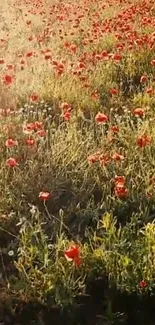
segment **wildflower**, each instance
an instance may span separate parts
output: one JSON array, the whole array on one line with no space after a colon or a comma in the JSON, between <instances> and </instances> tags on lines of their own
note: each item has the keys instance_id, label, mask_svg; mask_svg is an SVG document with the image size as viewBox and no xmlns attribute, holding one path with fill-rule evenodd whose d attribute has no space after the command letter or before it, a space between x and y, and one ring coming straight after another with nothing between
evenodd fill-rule
<instances>
[{"instance_id":1,"label":"wildflower","mask_svg":"<svg viewBox=\"0 0 155 325\"><path fill-rule=\"evenodd\" d=\"M115 195L119 198L124 198L128 196L128 189L124 187L125 186L121 184L117 184L115 188Z\"/></svg>"},{"instance_id":2,"label":"wildflower","mask_svg":"<svg viewBox=\"0 0 155 325\"><path fill-rule=\"evenodd\" d=\"M15 66L12 64L7 64L8 71L9 70L14 70Z\"/></svg>"},{"instance_id":3,"label":"wildflower","mask_svg":"<svg viewBox=\"0 0 155 325\"><path fill-rule=\"evenodd\" d=\"M58 63L56 67L57 74L60 75L64 72L64 67L65 69L64 64L60 63Z\"/></svg>"},{"instance_id":4,"label":"wildflower","mask_svg":"<svg viewBox=\"0 0 155 325\"><path fill-rule=\"evenodd\" d=\"M67 260L69 261L73 261L76 266L79 266L81 262L80 258L79 254L80 255L79 247L77 246L71 246L69 249L64 251L64 255Z\"/></svg>"},{"instance_id":5,"label":"wildflower","mask_svg":"<svg viewBox=\"0 0 155 325\"><path fill-rule=\"evenodd\" d=\"M23 127L23 133L26 134L31 134L35 129L35 123L29 123L25 124L24 122Z\"/></svg>"},{"instance_id":6,"label":"wildflower","mask_svg":"<svg viewBox=\"0 0 155 325\"><path fill-rule=\"evenodd\" d=\"M112 87L109 91L111 95L117 95L119 91L117 90L119 89L113 88Z\"/></svg>"},{"instance_id":7,"label":"wildflower","mask_svg":"<svg viewBox=\"0 0 155 325\"><path fill-rule=\"evenodd\" d=\"M107 165L110 161L110 159L109 155L105 154L101 154L99 158L101 168L102 167L103 167Z\"/></svg>"},{"instance_id":8,"label":"wildflower","mask_svg":"<svg viewBox=\"0 0 155 325\"><path fill-rule=\"evenodd\" d=\"M33 146L35 144L35 140L33 139L29 139L31 138L27 139L26 140L26 144L29 146Z\"/></svg>"},{"instance_id":9,"label":"wildflower","mask_svg":"<svg viewBox=\"0 0 155 325\"><path fill-rule=\"evenodd\" d=\"M69 48L71 44L69 41L65 41L64 46L65 48Z\"/></svg>"},{"instance_id":10,"label":"wildflower","mask_svg":"<svg viewBox=\"0 0 155 325\"><path fill-rule=\"evenodd\" d=\"M47 60L51 59L51 53L46 53L44 57L46 61Z\"/></svg>"},{"instance_id":11,"label":"wildflower","mask_svg":"<svg viewBox=\"0 0 155 325\"><path fill-rule=\"evenodd\" d=\"M97 60L101 60L102 58L101 54L96 54L95 57Z\"/></svg>"},{"instance_id":12,"label":"wildflower","mask_svg":"<svg viewBox=\"0 0 155 325\"><path fill-rule=\"evenodd\" d=\"M95 121L97 124L102 123L107 123L109 119L108 116L100 112L99 111L95 117Z\"/></svg>"},{"instance_id":13,"label":"wildflower","mask_svg":"<svg viewBox=\"0 0 155 325\"><path fill-rule=\"evenodd\" d=\"M3 84L7 86L11 84L13 81L13 77L9 75L4 75L3 78Z\"/></svg>"},{"instance_id":14,"label":"wildflower","mask_svg":"<svg viewBox=\"0 0 155 325\"><path fill-rule=\"evenodd\" d=\"M71 117L71 112L67 110L68 111L63 112L61 116L62 116L65 121L69 121Z\"/></svg>"},{"instance_id":15,"label":"wildflower","mask_svg":"<svg viewBox=\"0 0 155 325\"><path fill-rule=\"evenodd\" d=\"M6 166L11 167L15 167L19 165L16 160L17 159L11 157L7 159L6 162Z\"/></svg>"},{"instance_id":16,"label":"wildflower","mask_svg":"<svg viewBox=\"0 0 155 325\"><path fill-rule=\"evenodd\" d=\"M34 53L31 51L30 51L26 53L26 57L32 57Z\"/></svg>"},{"instance_id":17,"label":"wildflower","mask_svg":"<svg viewBox=\"0 0 155 325\"><path fill-rule=\"evenodd\" d=\"M77 49L77 45L75 44L71 44L70 48L73 53L76 53Z\"/></svg>"},{"instance_id":18,"label":"wildflower","mask_svg":"<svg viewBox=\"0 0 155 325\"><path fill-rule=\"evenodd\" d=\"M42 192L42 190L39 194L39 199L45 201L47 201L49 199L50 195L50 193L48 192Z\"/></svg>"},{"instance_id":19,"label":"wildflower","mask_svg":"<svg viewBox=\"0 0 155 325\"><path fill-rule=\"evenodd\" d=\"M103 50L101 53L102 58L107 58L108 56L108 55L107 51Z\"/></svg>"},{"instance_id":20,"label":"wildflower","mask_svg":"<svg viewBox=\"0 0 155 325\"><path fill-rule=\"evenodd\" d=\"M78 63L78 68L81 69L85 69L86 67L85 63L81 61L79 62Z\"/></svg>"},{"instance_id":21,"label":"wildflower","mask_svg":"<svg viewBox=\"0 0 155 325\"><path fill-rule=\"evenodd\" d=\"M40 130L39 130L35 133L40 137L45 137L47 133L46 130L42 129Z\"/></svg>"},{"instance_id":22,"label":"wildflower","mask_svg":"<svg viewBox=\"0 0 155 325\"><path fill-rule=\"evenodd\" d=\"M154 91L152 87L150 87L146 89L146 93L152 95Z\"/></svg>"},{"instance_id":23,"label":"wildflower","mask_svg":"<svg viewBox=\"0 0 155 325\"><path fill-rule=\"evenodd\" d=\"M140 79L140 83L145 83L147 80L147 76L146 75L142 75Z\"/></svg>"},{"instance_id":24,"label":"wildflower","mask_svg":"<svg viewBox=\"0 0 155 325\"><path fill-rule=\"evenodd\" d=\"M133 114L134 116L139 117L143 117L144 115L144 110L141 108L136 108L135 110L134 108Z\"/></svg>"},{"instance_id":25,"label":"wildflower","mask_svg":"<svg viewBox=\"0 0 155 325\"><path fill-rule=\"evenodd\" d=\"M112 157L113 160L118 160L116 161L124 160L124 156L117 153L114 153Z\"/></svg>"},{"instance_id":26,"label":"wildflower","mask_svg":"<svg viewBox=\"0 0 155 325\"><path fill-rule=\"evenodd\" d=\"M35 130L40 130L42 128L43 124L43 123L39 121L35 121L37 122L34 122L34 126Z\"/></svg>"},{"instance_id":27,"label":"wildflower","mask_svg":"<svg viewBox=\"0 0 155 325\"><path fill-rule=\"evenodd\" d=\"M10 148L18 145L18 141L16 140L12 140L14 139L10 138L6 140L5 145L6 147Z\"/></svg>"},{"instance_id":28,"label":"wildflower","mask_svg":"<svg viewBox=\"0 0 155 325\"><path fill-rule=\"evenodd\" d=\"M99 154L91 154L93 155L89 155L87 158L88 162L90 163L94 163L99 161Z\"/></svg>"},{"instance_id":29,"label":"wildflower","mask_svg":"<svg viewBox=\"0 0 155 325\"><path fill-rule=\"evenodd\" d=\"M119 54L114 54L112 57L112 59L116 61L120 61L122 58L123 57Z\"/></svg>"},{"instance_id":30,"label":"wildflower","mask_svg":"<svg viewBox=\"0 0 155 325\"><path fill-rule=\"evenodd\" d=\"M140 288L143 289L147 287L147 284L145 280L141 280L139 284Z\"/></svg>"},{"instance_id":31,"label":"wildflower","mask_svg":"<svg viewBox=\"0 0 155 325\"><path fill-rule=\"evenodd\" d=\"M115 185L119 185L122 186L120 185L124 186L125 182L125 177L123 176L118 176L116 175L113 180L115 184Z\"/></svg>"},{"instance_id":32,"label":"wildflower","mask_svg":"<svg viewBox=\"0 0 155 325\"><path fill-rule=\"evenodd\" d=\"M114 125L110 127L110 130L114 133L118 133L119 131L119 126L118 125Z\"/></svg>"},{"instance_id":33,"label":"wildflower","mask_svg":"<svg viewBox=\"0 0 155 325\"><path fill-rule=\"evenodd\" d=\"M138 136L136 142L139 147L141 147L141 148L146 146L150 144L151 142L151 137L147 135L141 135L143 136Z\"/></svg>"},{"instance_id":34,"label":"wildflower","mask_svg":"<svg viewBox=\"0 0 155 325\"><path fill-rule=\"evenodd\" d=\"M33 93L32 95L31 93L30 100L32 102L38 102L39 100L39 94L37 93Z\"/></svg>"}]
</instances>

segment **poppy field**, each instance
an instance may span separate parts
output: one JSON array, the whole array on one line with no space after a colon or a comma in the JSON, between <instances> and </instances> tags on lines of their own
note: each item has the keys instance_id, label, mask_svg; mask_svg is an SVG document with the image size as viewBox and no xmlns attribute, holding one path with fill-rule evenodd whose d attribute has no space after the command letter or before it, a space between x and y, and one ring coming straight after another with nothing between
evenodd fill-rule
<instances>
[{"instance_id":1,"label":"poppy field","mask_svg":"<svg viewBox=\"0 0 155 325\"><path fill-rule=\"evenodd\" d=\"M84 325L109 325L114 324L153 325L155 321L155 171L155 5L153 0L58 0L0 0L0 182L0 315L0 324L9 325L47 325L51 324Z\"/></svg>"}]
</instances>

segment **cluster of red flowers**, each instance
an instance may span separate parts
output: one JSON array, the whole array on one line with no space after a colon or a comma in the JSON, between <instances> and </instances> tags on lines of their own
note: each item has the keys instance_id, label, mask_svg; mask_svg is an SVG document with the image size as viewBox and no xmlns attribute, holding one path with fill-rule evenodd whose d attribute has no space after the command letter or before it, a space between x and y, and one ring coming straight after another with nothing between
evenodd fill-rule
<instances>
[{"instance_id":1,"label":"cluster of red flowers","mask_svg":"<svg viewBox=\"0 0 155 325\"><path fill-rule=\"evenodd\" d=\"M65 2L50 4L48 6L48 17L46 16L47 8L47 3L41 0L31 2L25 0L25 12L23 22L25 25L25 30L28 35L27 40L29 48L24 52L22 47L18 49L17 56L15 64L8 62L6 58L0 58L0 64L3 68L2 81L5 86L10 87L16 80L15 72L21 70L25 69L35 62L39 58L50 72L53 71L57 78L63 77L66 72L78 81L84 89L88 89L91 99L97 101L100 97L99 91L91 83L89 79L89 72L92 72L95 67L103 62L104 64L119 65L122 63L126 53L136 53L142 49L147 49L150 53L150 68L154 69L155 65L154 49L155 43L155 34L154 30L155 22L152 14L153 0L146 0L133 4L130 2L125 2L125 6L121 7L121 1L117 0L99 1L96 7L93 0L74 2ZM108 51L105 47L97 49L96 43L100 43L105 38L112 35L115 39L112 49ZM152 96L155 90L149 86L149 76L144 72L140 78L140 82L145 89L146 93ZM120 5L120 10L112 17L104 19L106 10L115 5ZM39 16L42 23L41 31L33 32L34 24L32 16ZM118 96L121 92L117 85L110 84L108 92L113 97ZM0 40L1 46L5 48L11 36L9 32ZM35 92L30 95L30 101L37 104L40 96ZM65 121L69 120L71 116L70 111L65 111L62 115ZM58 45L58 51L51 47L46 47L50 40ZM14 25L11 27L15 30L20 22L18 15L14 19ZM134 26L137 19L139 23L139 30ZM20 8L21 4L16 0L16 4ZM78 40L80 34L80 42ZM36 43L39 44L36 48Z\"/></svg>"},{"instance_id":2,"label":"cluster of red flowers","mask_svg":"<svg viewBox=\"0 0 155 325\"><path fill-rule=\"evenodd\" d=\"M22 127L23 133L26 137L24 140L25 144L30 148L35 147L39 138L43 138L46 137L47 133L48 132L44 129L43 122L41 121L34 121L36 122L24 123ZM8 138L7 138L5 142L5 146L8 150L8 153L12 153L11 149L15 147L18 147L20 143L20 141L14 139L10 137ZM9 157L6 161L6 166L11 167L15 167L19 166L19 161L14 157ZM8 130L9 129L7 126L4 130L7 136ZM21 143L23 143L22 139L21 142Z\"/></svg>"},{"instance_id":3,"label":"cluster of red flowers","mask_svg":"<svg viewBox=\"0 0 155 325\"><path fill-rule=\"evenodd\" d=\"M124 176L115 176L114 180L115 188L115 193L116 197L121 198L126 198L128 195L128 190L125 186L125 181L126 181Z\"/></svg>"}]
</instances>

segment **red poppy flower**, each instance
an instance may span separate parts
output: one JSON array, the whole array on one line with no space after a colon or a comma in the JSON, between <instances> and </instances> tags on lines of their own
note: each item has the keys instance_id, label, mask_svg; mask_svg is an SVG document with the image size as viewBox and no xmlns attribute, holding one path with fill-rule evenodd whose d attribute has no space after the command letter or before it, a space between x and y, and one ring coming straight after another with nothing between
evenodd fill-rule
<instances>
[{"instance_id":1,"label":"red poppy flower","mask_svg":"<svg viewBox=\"0 0 155 325\"><path fill-rule=\"evenodd\" d=\"M101 53L102 58L107 58L108 56L108 55L107 51L104 51L104 49Z\"/></svg>"},{"instance_id":2,"label":"red poppy flower","mask_svg":"<svg viewBox=\"0 0 155 325\"><path fill-rule=\"evenodd\" d=\"M13 82L13 77L9 75L4 75L3 78L3 84L8 86L9 85Z\"/></svg>"},{"instance_id":3,"label":"red poppy flower","mask_svg":"<svg viewBox=\"0 0 155 325\"><path fill-rule=\"evenodd\" d=\"M39 121L35 121L34 124L35 131L36 130L40 130L43 126L43 122Z\"/></svg>"},{"instance_id":4,"label":"red poppy flower","mask_svg":"<svg viewBox=\"0 0 155 325\"><path fill-rule=\"evenodd\" d=\"M93 164L94 163L99 161L99 154L91 154L93 155L89 155L87 158L88 162Z\"/></svg>"},{"instance_id":5,"label":"red poppy flower","mask_svg":"<svg viewBox=\"0 0 155 325\"><path fill-rule=\"evenodd\" d=\"M42 129L40 131L39 129L36 133L39 137L43 137L42 138L46 136L47 134L46 130Z\"/></svg>"},{"instance_id":6,"label":"red poppy flower","mask_svg":"<svg viewBox=\"0 0 155 325\"><path fill-rule=\"evenodd\" d=\"M90 87L90 83L88 82L84 82L83 85L84 88L89 88Z\"/></svg>"},{"instance_id":7,"label":"red poppy flower","mask_svg":"<svg viewBox=\"0 0 155 325\"><path fill-rule=\"evenodd\" d=\"M73 261L75 265L79 266L81 262L80 257L80 251L78 246L71 246L69 249L64 251L64 255L68 261Z\"/></svg>"},{"instance_id":8,"label":"red poppy flower","mask_svg":"<svg viewBox=\"0 0 155 325\"><path fill-rule=\"evenodd\" d=\"M151 87L146 89L146 93L152 95L154 93L154 89Z\"/></svg>"},{"instance_id":9,"label":"red poppy flower","mask_svg":"<svg viewBox=\"0 0 155 325\"><path fill-rule=\"evenodd\" d=\"M33 93L32 95L31 93L30 100L33 102L38 102L39 100L39 94L37 93Z\"/></svg>"},{"instance_id":10,"label":"red poppy flower","mask_svg":"<svg viewBox=\"0 0 155 325\"><path fill-rule=\"evenodd\" d=\"M119 54L115 54L112 56L113 60L118 61L120 61L122 58L123 57Z\"/></svg>"},{"instance_id":11,"label":"red poppy flower","mask_svg":"<svg viewBox=\"0 0 155 325\"><path fill-rule=\"evenodd\" d=\"M124 186L125 182L125 177L124 176L120 176L116 175L113 180L117 187L117 185L118 185L122 186L120 185Z\"/></svg>"},{"instance_id":12,"label":"red poppy flower","mask_svg":"<svg viewBox=\"0 0 155 325\"><path fill-rule=\"evenodd\" d=\"M46 61L47 60L51 59L51 53L46 53L44 57Z\"/></svg>"},{"instance_id":13,"label":"red poppy flower","mask_svg":"<svg viewBox=\"0 0 155 325\"><path fill-rule=\"evenodd\" d=\"M77 49L77 45L75 44L71 44L70 49L73 53L76 53Z\"/></svg>"},{"instance_id":14,"label":"red poppy flower","mask_svg":"<svg viewBox=\"0 0 155 325\"><path fill-rule=\"evenodd\" d=\"M95 121L97 124L102 123L107 123L109 119L108 116L100 112L99 111L95 117Z\"/></svg>"},{"instance_id":15,"label":"red poppy flower","mask_svg":"<svg viewBox=\"0 0 155 325\"><path fill-rule=\"evenodd\" d=\"M143 289L147 287L147 284L145 280L141 280L139 284L140 288Z\"/></svg>"},{"instance_id":16,"label":"red poppy flower","mask_svg":"<svg viewBox=\"0 0 155 325\"><path fill-rule=\"evenodd\" d=\"M58 75L61 75L64 71L64 65L60 63L56 66L56 71Z\"/></svg>"},{"instance_id":17,"label":"red poppy flower","mask_svg":"<svg viewBox=\"0 0 155 325\"><path fill-rule=\"evenodd\" d=\"M71 112L70 111L66 111L61 115L65 121L69 121L71 117Z\"/></svg>"},{"instance_id":18,"label":"red poppy flower","mask_svg":"<svg viewBox=\"0 0 155 325\"><path fill-rule=\"evenodd\" d=\"M27 134L31 134L35 129L35 123L31 123L33 122L25 124L23 126L23 133Z\"/></svg>"},{"instance_id":19,"label":"red poppy flower","mask_svg":"<svg viewBox=\"0 0 155 325\"><path fill-rule=\"evenodd\" d=\"M105 154L101 154L99 158L101 168L102 167L103 167L107 165L110 161L110 159L109 155Z\"/></svg>"},{"instance_id":20,"label":"red poppy flower","mask_svg":"<svg viewBox=\"0 0 155 325\"><path fill-rule=\"evenodd\" d=\"M50 195L50 193L48 192L42 192L42 190L39 194L39 199L43 201L47 201L49 199Z\"/></svg>"},{"instance_id":21,"label":"red poppy flower","mask_svg":"<svg viewBox=\"0 0 155 325\"><path fill-rule=\"evenodd\" d=\"M117 153L114 153L112 157L113 160L118 160L116 161L124 160L124 156Z\"/></svg>"},{"instance_id":22,"label":"red poppy flower","mask_svg":"<svg viewBox=\"0 0 155 325\"><path fill-rule=\"evenodd\" d=\"M143 147L148 146L146 145L150 145L151 141L151 137L147 135L141 135L143 136L138 136L136 142L138 146L142 148Z\"/></svg>"},{"instance_id":23,"label":"red poppy flower","mask_svg":"<svg viewBox=\"0 0 155 325\"><path fill-rule=\"evenodd\" d=\"M7 159L6 162L6 166L11 167L15 167L19 165L16 160L17 159L11 157Z\"/></svg>"},{"instance_id":24,"label":"red poppy flower","mask_svg":"<svg viewBox=\"0 0 155 325\"><path fill-rule=\"evenodd\" d=\"M84 69L86 66L84 62L80 61L79 63L78 61L78 68L80 69Z\"/></svg>"},{"instance_id":25,"label":"red poppy flower","mask_svg":"<svg viewBox=\"0 0 155 325\"><path fill-rule=\"evenodd\" d=\"M64 46L64 47L69 48L71 44L69 41L65 41Z\"/></svg>"},{"instance_id":26,"label":"red poppy flower","mask_svg":"<svg viewBox=\"0 0 155 325\"><path fill-rule=\"evenodd\" d=\"M139 117L143 117L144 115L145 114L143 109L141 108L136 108L135 110L134 108L133 115Z\"/></svg>"},{"instance_id":27,"label":"red poppy flower","mask_svg":"<svg viewBox=\"0 0 155 325\"><path fill-rule=\"evenodd\" d=\"M115 88L110 88L112 89L109 89L110 94L113 95L117 95L119 91L119 90Z\"/></svg>"},{"instance_id":28,"label":"red poppy flower","mask_svg":"<svg viewBox=\"0 0 155 325\"><path fill-rule=\"evenodd\" d=\"M140 79L140 83L145 83L147 80L147 76L143 75L142 75Z\"/></svg>"},{"instance_id":29,"label":"red poppy flower","mask_svg":"<svg viewBox=\"0 0 155 325\"><path fill-rule=\"evenodd\" d=\"M31 51L26 53L26 57L32 57L34 53Z\"/></svg>"},{"instance_id":30,"label":"red poppy flower","mask_svg":"<svg viewBox=\"0 0 155 325\"><path fill-rule=\"evenodd\" d=\"M33 139L26 139L26 144L29 146L33 146L35 144L35 140Z\"/></svg>"},{"instance_id":31,"label":"red poppy flower","mask_svg":"<svg viewBox=\"0 0 155 325\"><path fill-rule=\"evenodd\" d=\"M14 139L10 138L6 140L5 145L6 147L10 148L14 146L17 146L18 145L18 141L16 140L12 140Z\"/></svg>"},{"instance_id":32,"label":"red poppy flower","mask_svg":"<svg viewBox=\"0 0 155 325\"><path fill-rule=\"evenodd\" d=\"M115 195L119 198L124 198L128 196L128 189L123 186L122 184L118 184L117 186L116 184L115 191Z\"/></svg>"},{"instance_id":33,"label":"red poppy flower","mask_svg":"<svg viewBox=\"0 0 155 325\"><path fill-rule=\"evenodd\" d=\"M14 70L15 66L12 64L7 64L8 71L9 70Z\"/></svg>"},{"instance_id":34,"label":"red poppy flower","mask_svg":"<svg viewBox=\"0 0 155 325\"><path fill-rule=\"evenodd\" d=\"M110 130L114 133L118 133L119 131L119 126L118 125L114 125L110 127Z\"/></svg>"},{"instance_id":35,"label":"red poppy flower","mask_svg":"<svg viewBox=\"0 0 155 325\"><path fill-rule=\"evenodd\" d=\"M95 56L96 60L101 60L102 58L101 54L96 54Z\"/></svg>"}]
</instances>

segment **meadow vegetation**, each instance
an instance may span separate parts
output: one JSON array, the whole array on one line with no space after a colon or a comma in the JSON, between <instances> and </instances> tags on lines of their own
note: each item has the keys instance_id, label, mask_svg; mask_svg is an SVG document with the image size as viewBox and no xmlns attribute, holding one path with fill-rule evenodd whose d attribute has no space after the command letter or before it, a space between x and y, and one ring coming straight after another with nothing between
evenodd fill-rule
<instances>
[{"instance_id":1,"label":"meadow vegetation","mask_svg":"<svg viewBox=\"0 0 155 325\"><path fill-rule=\"evenodd\" d=\"M92 324L117 324L117 317L121 323L126 324L128 313L124 308L121 314L117 302L117 294L125 296L127 305L129 296L140 300L154 299L155 293L155 133L155 8L154 0L113 0L101 1L87 0L82 1L30 0L0 0L0 194L0 267L1 301L13 304L14 300L26 302L34 301L45 306L58 306L64 310L77 304L78 297L92 297L91 284L101 280L97 295L101 297L100 305L104 315ZM70 324L86 324L86 321L74 323L70 319ZM141 323L141 317L135 323ZM95 312L101 314L101 309ZM101 302L106 302L104 307Z\"/></svg>"}]
</instances>

